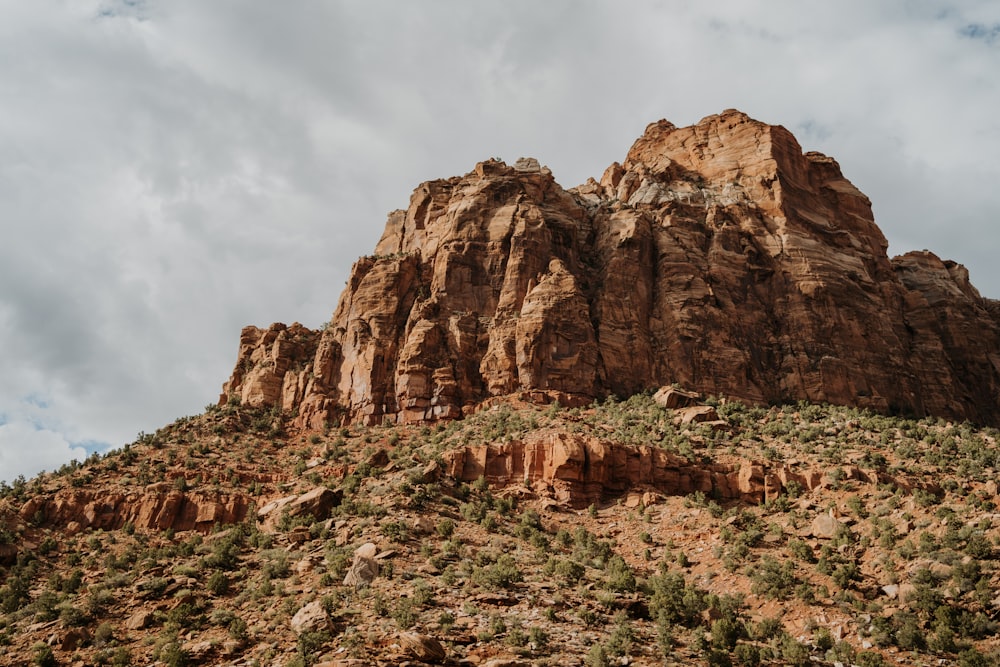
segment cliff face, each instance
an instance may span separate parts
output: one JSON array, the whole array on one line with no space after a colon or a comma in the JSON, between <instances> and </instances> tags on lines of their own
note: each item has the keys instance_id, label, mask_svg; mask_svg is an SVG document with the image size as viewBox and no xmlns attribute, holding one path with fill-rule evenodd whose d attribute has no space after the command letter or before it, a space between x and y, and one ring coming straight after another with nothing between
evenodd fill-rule
<instances>
[{"instance_id":1,"label":"cliff face","mask_svg":"<svg viewBox=\"0 0 1000 667\"><path fill-rule=\"evenodd\" d=\"M1000 424L1000 320L996 304L979 296L962 267L924 252L889 260L885 238L874 223L869 200L842 175L834 159L802 150L791 133L730 110L683 129L662 121L650 125L622 162L611 165L600 180L566 191L533 159L482 162L468 175L425 183L414 192L408 210L391 213L374 255L358 260L327 329L316 333L298 325L243 329L238 364L220 399L297 410L299 425L317 428L325 423L433 420L457 417L489 397L529 391L590 399L611 393L623 395L675 382L692 389L760 402L803 399Z\"/></svg>"}]
</instances>

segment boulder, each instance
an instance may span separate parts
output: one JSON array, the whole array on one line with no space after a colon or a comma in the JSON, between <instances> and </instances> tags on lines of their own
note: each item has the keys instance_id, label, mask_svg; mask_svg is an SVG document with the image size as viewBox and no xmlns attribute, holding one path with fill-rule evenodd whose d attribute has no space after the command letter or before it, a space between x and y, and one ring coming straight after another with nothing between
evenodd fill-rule
<instances>
[{"instance_id":1,"label":"boulder","mask_svg":"<svg viewBox=\"0 0 1000 667\"><path fill-rule=\"evenodd\" d=\"M150 610L140 609L132 614L125 622L125 627L130 630L141 630L150 626L155 619L155 613Z\"/></svg>"},{"instance_id":2,"label":"boulder","mask_svg":"<svg viewBox=\"0 0 1000 667\"><path fill-rule=\"evenodd\" d=\"M695 404L700 400L700 396L696 393L687 391L671 386L666 386L661 388L654 394L653 399L659 406L668 409L673 409L684 408Z\"/></svg>"},{"instance_id":3,"label":"boulder","mask_svg":"<svg viewBox=\"0 0 1000 667\"><path fill-rule=\"evenodd\" d=\"M309 516L318 521L328 518L331 510L341 502L343 497L342 491L334 491L325 487L316 487L300 495L292 495L283 497L270 501L260 508L257 513L258 519L267 530L274 530L283 515L292 517Z\"/></svg>"},{"instance_id":4,"label":"boulder","mask_svg":"<svg viewBox=\"0 0 1000 667\"><path fill-rule=\"evenodd\" d=\"M73 628L64 632L59 642L59 646L62 651L73 651L82 646L90 639L90 635L85 628Z\"/></svg>"},{"instance_id":5,"label":"boulder","mask_svg":"<svg viewBox=\"0 0 1000 667\"><path fill-rule=\"evenodd\" d=\"M292 618L290 622L290 627L297 635L309 632L327 631L333 628L333 624L329 615L322 605L321 601L316 600L308 603L299 609Z\"/></svg>"},{"instance_id":6,"label":"boulder","mask_svg":"<svg viewBox=\"0 0 1000 667\"><path fill-rule=\"evenodd\" d=\"M831 539L835 537L843 524L835 517L828 513L823 513L816 516L810 526L809 532L812 537L823 539Z\"/></svg>"},{"instance_id":7,"label":"boulder","mask_svg":"<svg viewBox=\"0 0 1000 667\"><path fill-rule=\"evenodd\" d=\"M440 642L436 639L427 635L407 632L400 634L399 639L400 644L404 652L408 655L420 661L431 663L440 663L444 661L446 657L446 651Z\"/></svg>"},{"instance_id":8,"label":"boulder","mask_svg":"<svg viewBox=\"0 0 1000 667\"><path fill-rule=\"evenodd\" d=\"M376 559L377 547L370 542L358 548L355 552L353 561L346 573L343 582L344 586L352 586L356 589L366 587L379 575L379 565Z\"/></svg>"},{"instance_id":9,"label":"boulder","mask_svg":"<svg viewBox=\"0 0 1000 667\"><path fill-rule=\"evenodd\" d=\"M688 425L693 423L716 422L721 421L714 407L706 405L700 405L681 408L676 411L676 421L682 425Z\"/></svg>"}]
</instances>

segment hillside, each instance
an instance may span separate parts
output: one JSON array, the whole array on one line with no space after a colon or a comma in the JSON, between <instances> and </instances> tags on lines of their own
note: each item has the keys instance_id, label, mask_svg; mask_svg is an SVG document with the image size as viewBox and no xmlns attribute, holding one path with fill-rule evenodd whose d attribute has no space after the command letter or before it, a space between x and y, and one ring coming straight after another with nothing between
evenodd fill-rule
<instances>
[{"instance_id":1,"label":"hillside","mask_svg":"<svg viewBox=\"0 0 1000 667\"><path fill-rule=\"evenodd\" d=\"M502 403L462 420L435 425L354 426L293 435L285 431L290 417L231 404L179 421L116 452L4 490L3 648L4 664L111 664L397 664L401 662L480 665L559 664L997 664L997 628L997 431L935 419L905 420L854 409L802 404L764 408L711 400L717 411L662 408L646 394L623 402L607 401L583 408ZM583 479L543 460L509 480L503 466L470 483L449 476L457 451L490 443L496 451L515 449L539 438L620 449L636 460L661 451L686 468L689 484L734 471L739 498L723 501L696 489L679 496L646 484L559 499L560 481ZM206 523L184 532L185 502L217 498L216 512L244 512L236 524ZM147 514L144 526L122 511L156 495L176 495L175 513ZM115 509L97 499L83 506L72 500L89 491L132 498ZM702 411L717 419L677 423ZM273 499L316 500L274 507Z\"/></svg>"}]
</instances>

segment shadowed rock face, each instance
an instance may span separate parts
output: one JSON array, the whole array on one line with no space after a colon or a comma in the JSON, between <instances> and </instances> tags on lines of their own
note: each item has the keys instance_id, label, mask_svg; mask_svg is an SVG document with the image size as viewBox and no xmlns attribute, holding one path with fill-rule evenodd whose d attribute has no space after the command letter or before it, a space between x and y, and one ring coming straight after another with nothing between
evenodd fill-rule
<instances>
[{"instance_id":1,"label":"shadowed rock face","mask_svg":"<svg viewBox=\"0 0 1000 667\"><path fill-rule=\"evenodd\" d=\"M540 391L589 399L613 393L622 396L676 382L696 391L762 402L800 399L1000 424L1000 321L997 304L978 295L964 268L923 251L889 260L886 240L874 222L869 200L842 175L834 159L802 150L790 132L729 110L683 129L662 120L649 126L622 162L610 166L600 179L566 191L534 160L482 162L466 176L428 182L416 188L407 210L391 213L375 253L358 261L327 329L316 333L298 325L244 328L236 370L224 387L222 398L298 411L299 426L318 428L325 423L435 420L458 417L491 396Z\"/></svg>"}]
</instances>

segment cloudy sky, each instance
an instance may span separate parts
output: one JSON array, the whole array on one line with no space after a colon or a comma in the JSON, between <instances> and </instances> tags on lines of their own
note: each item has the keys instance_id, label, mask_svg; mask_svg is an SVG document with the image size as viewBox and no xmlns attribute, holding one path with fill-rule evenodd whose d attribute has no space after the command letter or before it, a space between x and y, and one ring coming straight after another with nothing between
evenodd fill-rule
<instances>
[{"instance_id":1,"label":"cloudy sky","mask_svg":"<svg viewBox=\"0 0 1000 667\"><path fill-rule=\"evenodd\" d=\"M0 480L10 480L124 443L213 402L233 365L241 326L285 321L317 326L330 317L353 259L373 249L389 210L406 206L411 190L422 180L465 173L483 158L535 156L568 188L621 159L648 123L664 117L681 126L731 107L793 131L804 148L836 156L848 177L871 197L892 254L926 248L965 264L983 295L1000 299L1000 159L1000 5L993 0L871 2L865 1L738 0L713 2L544 0L310 1L222 0L0 0Z\"/></svg>"}]
</instances>

